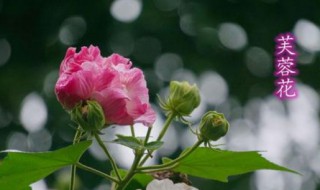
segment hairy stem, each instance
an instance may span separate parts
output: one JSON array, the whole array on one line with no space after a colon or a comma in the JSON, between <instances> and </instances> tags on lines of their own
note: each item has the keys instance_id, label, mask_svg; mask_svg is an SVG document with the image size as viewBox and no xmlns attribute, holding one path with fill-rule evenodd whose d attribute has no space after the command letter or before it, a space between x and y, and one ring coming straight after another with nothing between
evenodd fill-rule
<instances>
[{"instance_id":1,"label":"hairy stem","mask_svg":"<svg viewBox=\"0 0 320 190\"><path fill-rule=\"evenodd\" d=\"M136 150L135 153L135 157L132 165L129 171L121 183L117 186L116 190L122 190L126 188L126 187L129 183L136 172L136 169L139 165L139 163L143 155L144 151L145 150ZM152 127L149 127L147 131L147 133L144 141L144 145L146 145L149 139L151 133Z\"/></svg>"},{"instance_id":2,"label":"hairy stem","mask_svg":"<svg viewBox=\"0 0 320 190\"><path fill-rule=\"evenodd\" d=\"M143 154L143 152L138 152L140 153L136 153L135 156L133 163L130 169L125 178L121 182L116 189L117 190L124 190L128 184L131 180L135 173L136 169L138 166L140 160Z\"/></svg>"},{"instance_id":3,"label":"hairy stem","mask_svg":"<svg viewBox=\"0 0 320 190\"><path fill-rule=\"evenodd\" d=\"M119 173L118 168L113 158L106 147L102 141L100 137L96 132L94 135L94 136L96 139L98 143L103 150L107 156L112 166L113 170L114 170L117 177L119 181L121 181L121 177Z\"/></svg>"},{"instance_id":4,"label":"hairy stem","mask_svg":"<svg viewBox=\"0 0 320 190\"><path fill-rule=\"evenodd\" d=\"M106 179L110 180L116 183L119 183L119 181L113 177L100 171L93 168L85 165L79 162L76 165L77 167L81 169L92 173L102 177Z\"/></svg>"},{"instance_id":5,"label":"hairy stem","mask_svg":"<svg viewBox=\"0 0 320 190\"><path fill-rule=\"evenodd\" d=\"M165 122L163 127L158 137L157 136L157 141L160 141L162 139L170 125L170 124L175 117L175 114L170 114ZM139 166L141 166L146 162L149 157L151 157L151 156L154 151L151 150L148 154L144 156L144 157L140 163ZM151 133L151 128L150 131ZM149 130L148 131L149 133Z\"/></svg>"},{"instance_id":6,"label":"hairy stem","mask_svg":"<svg viewBox=\"0 0 320 190\"><path fill-rule=\"evenodd\" d=\"M173 114L170 114L167 119L157 139L157 141L160 141L162 139L170 125L170 124L175 117L177 115Z\"/></svg>"},{"instance_id":7,"label":"hairy stem","mask_svg":"<svg viewBox=\"0 0 320 190\"><path fill-rule=\"evenodd\" d=\"M171 170L172 168L172 166L176 164L180 161L182 160L189 155L198 147L203 143L203 140L199 140L188 150L177 158L167 163L159 165L150 166L142 167L138 167L137 170L140 171L149 171L147 172L154 171L160 171L168 169L168 166Z\"/></svg>"},{"instance_id":8,"label":"hairy stem","mask_svg":"<svg viewBox=\"0 0 320 190\"><path fill-rule=\"evenodd\" d=\"M76 170L76 166L74 165L72 165L71 170L71 176L69 189L72 190L74 190L75 182ZM79 142L80 142L80 141L82 134L81 128L80 126L78 127L73 140L73 144L75 144Z\"/></svg>"},{"instance_id":9,"label":"hairy stem","mask_svg":"<svg viewBox=\"0 0 320 190\"><path fill-rule=\"evenodd\" d=\"M147 133L145 138L144 145L146 145L147 144L151 133L152 127L148 127Z\"/></svg>"},{"instance_id":10,"label":"hairy stem","mask_svg":"<svg viewBox=\"0 0 320 190\"><path fill-rule=\"evenodd\" d=\"M135 137L135 133L133 125L130 125L131 133L133 137Z\"/></svg>"}]
</instances>

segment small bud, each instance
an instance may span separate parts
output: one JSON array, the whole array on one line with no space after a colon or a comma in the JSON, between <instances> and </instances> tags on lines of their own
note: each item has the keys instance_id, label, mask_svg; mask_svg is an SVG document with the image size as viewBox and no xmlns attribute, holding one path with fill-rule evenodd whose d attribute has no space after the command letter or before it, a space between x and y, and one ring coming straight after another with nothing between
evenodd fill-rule
<instances>
[{"instance_id":1,"label":"small bud","mask_svg":"<svg viewBox=\"0 0 320 190\"><path fill-rule=\"evenodd\" d=\"M204 141L208 141L212 140L215 141L222 137L226 135L227 131L228 131L229 125L228 121L227 121L222 113L219 113L215 111L209 111L202 117L199 128L200 128L200 139L201 137Z\"/></svg>"},{"instance_id":2,"label":"small bud","mask_svg":"<svg viewBox=\"0 0 320 190\"><path fill-rule=\"evenodd\" d=\"M161 107L167 112L167 116L169 114L174 114L181 117L184 116L189 116L195 108L199 106L200 102L200 96L199 91L196 85L191 85L187 82L186 81L182 82L175 81L171 81L170 84L170 91L169 96L166 102L161 102Z\"/></svg>"},{"instance_id":3,"label":"small bud","mask_svg":"<svg viewBox=\"0 0 320 190\"><path fill-rule=\"evenodd\" d=\"M105 123L105 119L103 110L99 103L95 101L89 100L79 104L72 109L71 114L71 119L75 122L80 125L83 130L88 131L98 131L104 127Z\"/></svg>"}]
</instances>

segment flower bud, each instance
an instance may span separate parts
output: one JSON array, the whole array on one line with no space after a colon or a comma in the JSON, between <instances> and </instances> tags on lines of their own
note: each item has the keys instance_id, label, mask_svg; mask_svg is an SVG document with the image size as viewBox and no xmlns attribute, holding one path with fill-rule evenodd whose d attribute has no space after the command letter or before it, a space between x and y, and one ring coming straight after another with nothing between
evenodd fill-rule
<instances>
[{"instance_id":1,"label":"flower bud","mask_svg":"<svg viewBox=\"0 0 320 190\"><path fill-rule=\"evenodd\" d=\"M102 108L98 102L90 100L84 102L79 104L72 109L71 114L71 119L75 122L80 125L83 130L93 132L100 131L98 130L102 129L106 122L105 121L104 113Z\"/></svg>"},{"instance_id":2,"label":"flower bud","mask_svg":"<svg viewBox=\"0 0 320 190\"><path fill-rule=\"evenodd\" d=\"M171 81L170 84L170 91L169 96L166 102L161 102L161 106L167 113L167 115L172 114L174 114L181 117L184 116L189 116L195 108L199 106L200 102L200 96L199 91L196 85L191 85L187 82L186 81L182 82L175 81Z\"/></svg>"},{"instance_id":3,"label":"flower bud","mask_svg":"<svg viewBox=\"0 0 320 190\"><path fill-rule=\"evenodd\" d=\"M229 127L229 123L228 122L222 113L219 113L215 111L209 111L202 117L199 128L200 128L200 138L202 138L205 142L211 140L215 141L222 137L226 135L227 132Z\"/></svg>"}]
</instances>

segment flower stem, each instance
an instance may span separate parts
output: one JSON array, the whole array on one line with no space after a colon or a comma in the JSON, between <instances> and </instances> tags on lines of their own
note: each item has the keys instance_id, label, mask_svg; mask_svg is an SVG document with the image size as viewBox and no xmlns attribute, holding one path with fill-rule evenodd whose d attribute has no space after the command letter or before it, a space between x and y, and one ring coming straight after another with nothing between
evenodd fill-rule
<instances>
[{"instance_id":1,"label":"flower stem","mask_svg":"<svg viewBox=\"0 0 320 190\"><path fill-rule=\"evenodd\" d=\"M75 183L76 167L75 165L72 165L71 170L71 174L70 185L69 189L72 190L74 190ZM78 127L73 140L73 145L79 142L80 142L80 141L82 134L81 128L80 126Z\"/></svg>"},{"instance_id":2,"label":"flower stem","mask_svg":"<svg viewBox=\"0 0 320 190\"><path fill-rule=\"evenodd\" d=\"M146 145L149 139L151 133L152 127L148 127L147 133L145 138L144 145Z\"/></svg>"},{"instance_id":3,"label":"flower stem","mask_svg":"<svg viewBox=\"0 0 320 190\"><path fill-rule=\"evenodd\" d=\"M121 182L117 188L117 190L121 190L125 188L131 180L131 179L134 175L136 171L136 169L139 165L139 163L143 155L143 151L136 150L135 153L135 157L132 165L130 169L125 178ZM149 139L151 133L152 127L148 127L147 133L144 141L144 145L146 145Z\"/></svg>"},{"instance_id":4,"label":"flower stem","mask_svg":"<svg viewBox=\"0 0 320 190\"><path fill-rule=\"evenodd\" d=\"M92 173L107 179L112 181L116 183L119 183L119 181L113 177L104 173L93 168L85 165L79 162L76 165L77 167L81 169Z\"/></svg>"},{"instance_id":5,"label":"flower stem","mask_svg":"<svg viewBox=\"0 0 320 190\"><path fill-rule=\"evenodd\" d=\"M177 115L173 114L170 114L165 122L163 127L158 137L157 136L157 141L160 141L162 139L170 125L170 124L175 117ZM151 150L148 154L144 156L144 157L140 163L139 166L142 166L152 154L154 151ZM150 135L150 133L149 135L147 134L148 139ZM149 129L148 129L149 134L151 131L151 128L150 131L149 133Z\"/></svg>"},{"instance_id":6,"label":"flower stem","mask_svg":"<svg viewBox=\"0 0 320 190\"><path fill-rule=\"evenodd\" d=\"M160 133L157 139L157 141L160 141L163 137L165 134L167 130L170 125L170 124L175 117L176 115L174 114L170 114L167 119L163 127L163 128Z\"/></svg>"},{"instance_id":7,"label":"flower stem","mask_svg":"<svg viewBox=\"0 0 320 190\"><path fill-rule=\"evenodd\" d=\"M135 137L135 133L133 125L130 125L131 133L133 137Z\"/></svg>"},{"instance_id":8,"label":"flower stem","mask_svg":"<svg viewBox=\"0 0 320 190\"><path fill-rule=\"evenodd\" d=\"M102 141L100 137L97 133L94 133L94 137L95 137L98 143L103 150L107 156L112 166L113 170L114 170L117 177L119 181L121 181L121 177L119 173L118 168L114 160L113 159L113 158L106 147Z\"/></svg>"},{"instance_id":9,"label":"flower stem","mask_svg":"<svg viewBox=\"0 0 320 190\"><path fill-rule=\"evenodd\" d=\"M178 163L178 162L182 160L189 155L197 148L203 143L203 140L198 140L191 148L177 158L167 163L159 165L150 166L142 167L138 167L137 170L140 171L146 171L150 172L166 170L169 166L169 169L172 169L172 166L176 166L174 165Z\"/></svg>"},{"instance_id":10,"label":"flower stem","mask_svg":"<svg viewBox=\"0 0 320 190\"><path fill-rule=\"evenodd\" d=\"M126 176L120 184L119 182L118 188L117 186L116 190L124 190L128 184L131 180L135 173L136 168L137 168L141 158L143 154L143 152L138 152L137 154L137 151L136 151L134 160L132 165L129 171Z\"/></svg>"}]
</instances>

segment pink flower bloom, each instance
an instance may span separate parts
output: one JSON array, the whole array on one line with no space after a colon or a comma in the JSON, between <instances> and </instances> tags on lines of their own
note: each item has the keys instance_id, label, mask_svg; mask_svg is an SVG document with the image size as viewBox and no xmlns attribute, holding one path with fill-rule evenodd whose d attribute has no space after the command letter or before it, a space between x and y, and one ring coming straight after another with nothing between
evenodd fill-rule
<instances>
[{"instance_id":1,"label":"pink flower bloom","mask_svg":"<svg viewBox=\"0 0 320 190\"><path fill-rule=\"evenodd\" d=\"M61 64L60 68L59 77L55 89L58 100L66 109L72 109L78 103L85 100L97 100L103 108L107 124L130 125L136 123L142 123L147 126L151 126L155 120L155 113L150 106L149 101L148 91L143 73L139 68L132 68L132 63L129 59L125 58L118 54L114 54L107 58L101 57L99 48L92 46L88 47L82 47L80 52L76 53L75 48L69 48L64 59Z\"/></svg>"}]
</instances>

